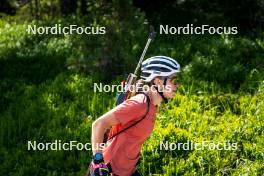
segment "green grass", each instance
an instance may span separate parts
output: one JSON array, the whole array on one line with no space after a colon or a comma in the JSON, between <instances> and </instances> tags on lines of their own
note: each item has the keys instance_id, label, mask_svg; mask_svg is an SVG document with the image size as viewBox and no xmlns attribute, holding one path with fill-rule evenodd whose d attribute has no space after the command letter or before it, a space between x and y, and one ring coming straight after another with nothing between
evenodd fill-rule
<instances>
[{"instance_id":1,"label":"green grass","mask_svg":"<svg viewBox=\"0 0 264 176\"><path fill-rule=\"evenodd\" d=\"M8 109L0 114L0 125L1 133L0 137L1 145L0 150L1 156L0 175L77 175L84 172L90 160L91 152L87 151L27 151L27 141L48 142L52 142L55 140L61 140L64 142L75 140L82 143L90 142L91 130L91 124L93 120L111 108L114 104L113 99L111 94L94 94L90 78L77 75L59 74L54 81L48 81L38 86L19 85L19 95L9 92L5 93L9 96L10 105Z\"/></svg>"},{"instance_id":2,"label":"green grass","mask_svg":"<svg viewBox=\"0 0 264 176\"><path fill-rule=\"evenodd\" d=\"M205 175L263 175L264 167L263 161L264 157L264 143L263 139L264 119L264 104L263 99L264 97L263 86L260 91L254 95L246 94L222 94L186 95L178 94L172 102L165 107L157 116L157 122L154 132L148 141L145 143L143 151L143 161L141 167L141 171L147 175ZM224 144L228 142L233 143L237 143L237 150L210 150L208 147L203 150L192 150L188 151L180 150L160 150L159 141L167 141L170 143L185 143L189 141L196 142L208 141L216 143L220 142Z\"/></svg>"},{"instance_id":3,"label":"green grass","mask_svg":"<svg viewBox=\"0 0 264 176\"><path fill-rule=\"evenodd\" d=\"M218 90L213 93L205 92L193 93L191 84L182 86L173 100L168 104L161 107L158 114L154 132L144 145L142 152L142 161L139 169L146 175L262 175L264 167L263 163L264 155L263 133L264 113L264 90L262 86L254 95L242 93L232 94L222 93ZM52 142L57 139L64 141L75 140L83 143L90 142L91 124L93 120L114 106L114 95L105 93L92 93L92 78L79 75L59 74L54 81L47 81L38 86L18 85L20 94L11 96L15 92L8 92L10 104L6 111L1 113L0 124L1 133L0 138L1 143L0 156L1 163L0 168L1 175L82 175L85 171L91 155L91 151L27 151L27 140L35 140L41 142ZM159 150L160 141L167 141L171 143L188 142L186 141L199 142L205 141L237 143L237 150L221 151L207 149L203 150L192 150L188 151L178 150L173 151Z\"/></svg>"},{"instance_id":4,"label":"green grass","mask_svg":"<svg viewBox=\"0 0 264 176\"><path fill-rule=\"evenodd\" d=\"M27 35L25 30L27 22L22 24L0 20L0 58L0 175L84 175L91 156L91 151L27 151L27 141L34 140L41 142L52 142L57 139L66 142L70 140L75 140L83 143L90 142L92 121L115 106L115 95L106 93L93 93L93 82L118 82L122 79L113 79L134 68L145 42L146 30L143 26L135 29L134 26L140 26L144 20L143 16L133 22L125 25L115 23L110 17L102 20L102 24L110 25L112 30L109 34L100 37L66 36L39 36ZM183 70L180 80L182 85L176 96L170 103L160 107L154 131L143 147L140 170L146 175L262 175L264 171L264 144L263 140L264 116L264 87L263 55L264 43L262 38L251 39L245 36L230 37L226 36L180 36L167 38L159 35L148 51L147 56L164 54L177 59L182 66ZM202 150L178 151L172 151L158 150L160 141L167 141L173 143L183 143L188 141L200 142L205 141L238 143L238 149L233 151ZM66 25L74 19L56 19L48 23L60 22ZM78 18L77 23L87 22ZM129 36L126 30L130 30Z\"/></svg>"}]
</instances>

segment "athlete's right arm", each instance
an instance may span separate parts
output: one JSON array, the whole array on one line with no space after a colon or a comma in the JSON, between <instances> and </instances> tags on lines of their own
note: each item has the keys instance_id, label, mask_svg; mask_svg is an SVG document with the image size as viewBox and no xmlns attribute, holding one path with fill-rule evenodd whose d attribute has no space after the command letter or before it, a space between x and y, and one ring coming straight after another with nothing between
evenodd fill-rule
<instances>
[{"instance_id":1,"label":"athlete's right arm","mask_svg":"<svg viewBox=\"0 0 264 176\"><path fill-rule=\"evenodd\" d=\"M101 152L101 150L99 147L103 142L104 135L107 129L111 128L111 127L120 123L112 111L110 111L103 115L95 121L93 122L92 127L92 137L91 142L92 140L92 145L93 155L98 152L102 153Z\"/></svg>"}]
</instances>

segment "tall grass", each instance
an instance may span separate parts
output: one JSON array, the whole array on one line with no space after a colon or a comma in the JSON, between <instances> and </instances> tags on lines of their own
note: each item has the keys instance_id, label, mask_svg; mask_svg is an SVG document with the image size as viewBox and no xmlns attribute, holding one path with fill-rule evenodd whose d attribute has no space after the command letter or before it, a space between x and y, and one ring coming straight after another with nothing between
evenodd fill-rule
<instances>
[{"instance_id":1,"label":"tall grass","mask_svg":"<svg viewBox=\"0 0 264 176\"><path fill-rule=\"evenodd\" d=\"M103 80L112 81L111 79L134 68L145 41L144 34L146 30L143 25L144 16L131 16L133 23L118 23L112 20L111 16L102 19L102 25L111 25L111 31L104 36L99 37L34 35L27 35L25 29L27 24L11 23L4 20L0 20L0 57L0 175L83 175L90 161L91 151L27 151L27 141L34 140L41 142L51 142L57 139L64 141L75 140L83 143L90 142L91 125L94 120L114 106L115 95L106 93L94 93L92 87L94 81ZM264 112L263 93L263 40L244 37L212 36L195 36L183 36L166 38L158 37L150 48L148 55L167 55L177 59L183 65L182 85L174 99L169 103L159 108L154 132L144 146L142 152L142 161L139 169L146 175L262 175L264 171L263 162L264 158L263 129ZM201 150L195 150L185 151L181 150L169 151L159 150L159 141L177 142L200 142L204 140L218 142L228 141L238 144L238 149L233 151ZM86 25L86 21L81 19L60 19L55 21L66 25L72 21Z\"/></svg>"},{"instance_id":2,"label":"tall grass","mask_svg":"<svg viewBox=\"0 0 264 176\"><path fill-rule=\"evenodd\" d=\"M90 142L91 132L91 123L104 112L110 109L114 104L114 100L113 95L105 93L99 94L93 93L92 84L92 79L84 76L77 75L59 74L54 81L47 81L38 86L20 85L20 95L10 98L10 105L8 109L0 114L0 139L1 145L0 150L1 156L0 175L77 175L85 172L88 163L90 162L91 152L87 151L28 151L27 141L48 142L52 142L59 140L66 142L71 140L80 142L84 144Z\"/></svg>"},{"instance_id":3,"label":"tall grass","mask_svg":"<svg viewBox=\"0 0 264 176\"><path fill-rule=\"evenodd\" d=\"M262 175L264 167L263 161L264 157L263 127L264 121L264 104L263 100L264 96L264 92L261 91L254 95L248 94L211 94L205 92L203 95L195 94L188 96L181 94L177 94L173 101L160 111L157 116L157 120L154 132L144 146L143 152L142 163L140 167L141 171L146 175L164 175L168 176L177 175ZM208 141L216 143L237 143L237 150L210 150L208 147L203 150L189 150L185 151L184 149L170 150L160 149L160 141L167 141L170 143L186 143L191 142L195 143L204 141Z\"/></svg>"},{"instance_id":4,"label":"tall grass","mask_svg":"<svg viewBox=\"0 0 264 176\"><path fill-rule=\"evenodd\" d=\"M142 152L142 161L140 165L140 171L146 175L242 175L261 175L263 171L263 142L264 92L262 86L254 95L248 94L239 94L223 93L212 86L210 90L203 89L202 93L193 91L192 84L182 86L175 97L170 103L160 107L159 112L156 117L156 122L154 132L144 145ZM52 142L57 139L64 141L75 140L83 143L90 142L91 122L114 106L114 94L102 93L94 93L92 89L92 78L79 75L59 74L54 81L47 81L38 86L20 85L20 95L12 96L10 105L7 110L1 113L0 123L1 161L0 169L1 175L81 175L85 172L87 165L90 161L91 151L27 151L27 141ZM172 151L160 150L160 141L166 141L173 143L200 142L204 141L237 143L237 150L211 150L207 148L203 150L176 150Z\"/></svg>"}]
</instances>

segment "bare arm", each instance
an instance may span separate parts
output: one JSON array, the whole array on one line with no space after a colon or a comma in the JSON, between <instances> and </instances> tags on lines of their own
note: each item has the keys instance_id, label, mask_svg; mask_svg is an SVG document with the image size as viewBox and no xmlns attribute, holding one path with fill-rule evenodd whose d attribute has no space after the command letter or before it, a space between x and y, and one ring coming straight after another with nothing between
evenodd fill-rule
<instances>
[{"instance_id":1,"label":"bare arm","mask_svg":"<svg viewBox=\"0 0 264 176\"><path fill-rule=\"evenodd\" d=\"M101 152L101 150L99 147L100 145L103 141L105 131L111 127L120 123L114 115L113 113L109 112L108 112L102 116L95 121L93 122L92 127L92 145L93 155L98 152Z\"/></svg>"}]
</instances>

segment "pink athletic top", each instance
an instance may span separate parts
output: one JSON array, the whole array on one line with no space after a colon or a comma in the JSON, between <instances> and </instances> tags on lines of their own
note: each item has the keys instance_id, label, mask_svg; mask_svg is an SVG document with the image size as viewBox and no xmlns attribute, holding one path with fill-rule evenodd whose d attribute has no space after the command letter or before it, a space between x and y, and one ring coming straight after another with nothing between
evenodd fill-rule
<instances>
[{"instance_id":1,"label":"pink athletic top","mask_svg":"<svg viewBox=\"0 0 264 176\"><path fill-rule=\"evenodd\" d=\"M114 175L123 176L131 176L135 170L136 164L139 158L140 154L141 147L144 142L150 135L154 127L155 119L156 108L151 100L150 105L149 112L144 119L134 126L121 133L109 141L108 141L106 146L103 150L104 161L111 164L112 170ZM144 116L147 111L148 106L147 97L143 94L139 94L127 100L110 111L113 113L120 123L112 128L112 133L114 134L119 131L125 128L139 120Z\"/></svg>"}]
</instances>

